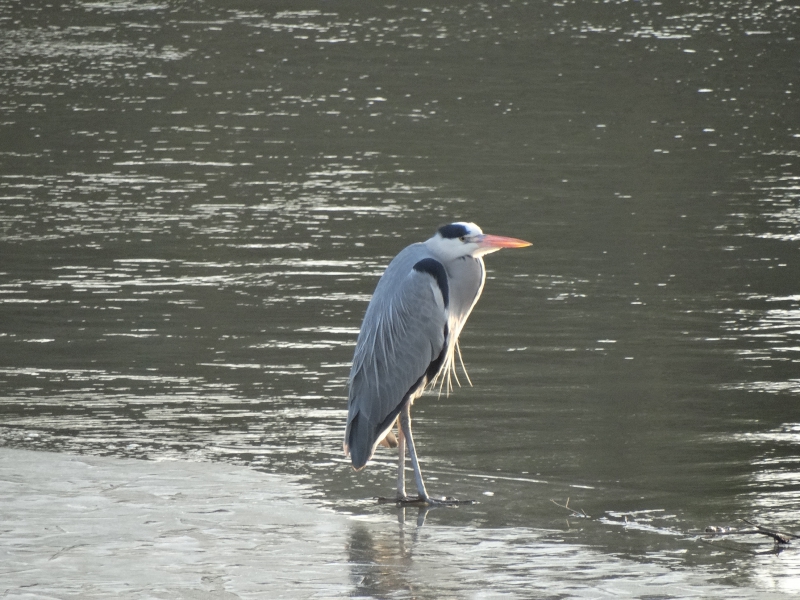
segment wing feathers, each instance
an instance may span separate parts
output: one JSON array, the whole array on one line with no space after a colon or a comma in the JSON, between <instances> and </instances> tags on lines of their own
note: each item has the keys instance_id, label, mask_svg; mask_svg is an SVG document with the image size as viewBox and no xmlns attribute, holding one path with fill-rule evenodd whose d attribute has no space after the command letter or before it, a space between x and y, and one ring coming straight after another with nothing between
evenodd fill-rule
<instances>
[{"instance_id":1,"label":"wing feathers","mask_svg":"<svg viewBox=\"0 0 800 600\"><path fill-rule=\"evenodd\" d=\"M349 452L356 468L363 466L372 455L378 443L386 436L405 402L412 401L438 370L444 360L443 354L446 350L448 286L446 273L441 263L424 255L418 245L413 245L402 252L393 260L380 280L366 313L358 339L350 379L348 424L345 436L345 452Z\"/></svg>"}]
</instances>

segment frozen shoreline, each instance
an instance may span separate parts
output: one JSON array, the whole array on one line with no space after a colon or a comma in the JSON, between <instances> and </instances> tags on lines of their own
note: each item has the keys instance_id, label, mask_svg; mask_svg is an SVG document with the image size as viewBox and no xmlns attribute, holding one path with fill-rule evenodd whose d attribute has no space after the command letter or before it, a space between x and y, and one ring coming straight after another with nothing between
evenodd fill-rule
<instances>
[{"instance_id":1,"label":"frozen shoreline","mask_svg":"<svg viewBox=\"0 0 800 600\"><path fill-rule=\"evenodd\" d=\"M342 539L346 539L347 517L310 506L284 478L232 465L80 456L0 448L0 540L0 596L20 598L134 598L340 597L351 591L346 562L342 560Z\"/></svg>"},{"instance_id":2,"label":"frozen shoreline","mask_svg":"<svg viewBox=\"0 0 800 600\"><path fill-rule=\"evenodd\" d=\"M391 508L360 517L333 512L303 497L303 485L294 484L291 478L227 464L143 460L63 454L0 448L0 596L18 599L185 599L398 597L439 598L621 597L732 598L780 598L793 589L794 555L754 557L753 584L742 587L720 584L718 576L703 568L671 568L656 561L632 561L562 540L550 531L531 528L490 528L400 525Z\"/></svg>"}]
</instances>

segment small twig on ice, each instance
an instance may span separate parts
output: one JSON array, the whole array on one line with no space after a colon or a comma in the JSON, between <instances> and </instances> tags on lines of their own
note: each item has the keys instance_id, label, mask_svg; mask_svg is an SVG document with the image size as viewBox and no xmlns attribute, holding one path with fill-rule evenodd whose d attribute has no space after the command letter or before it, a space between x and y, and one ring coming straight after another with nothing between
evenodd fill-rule
<instances>
[{"instance_id":1,"label":"small twig on ice","mask_svg":"<svg viewBox=\"0 0 800 600\"><path fill-rule=\"evenodd\" d=\"M754 534L767 536L773 539L776 544L786 545L791 543L791 539L798 539L800 536L793 534L768 529L746 519L742 519L743 522L751 526L751 529L738 529L730 527L724 527L710 526L705 529L705 532L715 537L727 535L750 535Z\"/></svg>"},{"instance_id":2,"label":"small twig on ice","mask_svg":"<svg viewBox=\"0 0 800 600\"><path fill-rule=\"evenodd\" d=\"M778 544L790 544L791 539L795 539L800 538L800 536L793 534L771 530L763 527L745 519L742 519L742 521L756 528L756 532L770 537Z\"/></svg>"},{"instance_id":3,"label":"small twig on ice","mask_svg":"<svg viewBox=\"0 0 800 600\"><path fill-rule=\"evenodd\" d=\"M551 500L552 503L571 512L573 517L587 518L591 517L581 509L574 509L568 506L569 502L569 498L568 497L566 503L562 505L552 499Z\"/></svg>"}]
</instances>

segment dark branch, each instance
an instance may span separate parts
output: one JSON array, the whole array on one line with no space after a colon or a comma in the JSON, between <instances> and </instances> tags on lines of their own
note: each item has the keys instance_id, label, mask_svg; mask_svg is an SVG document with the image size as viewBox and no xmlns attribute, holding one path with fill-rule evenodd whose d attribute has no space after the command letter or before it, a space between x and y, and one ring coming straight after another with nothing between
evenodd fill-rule
<instances>
[{"instance_id":1,"label":"dark branch","mask_svg":"<svg viewBox=\"0 0 800 600\"><path fill-rule=\"evenodd\" d=\"M774 530L763 527L746 519L742 519L743 522L751 526L751 529L739 529L728 527L724 527L710 526L705 529L705 533L709 534L713 537L719 537L729 535L764 535L773 539L776 544L786 545L790 544L792 539L796 539L800 538L798 535Z\"/></svg>"}]
</instances>

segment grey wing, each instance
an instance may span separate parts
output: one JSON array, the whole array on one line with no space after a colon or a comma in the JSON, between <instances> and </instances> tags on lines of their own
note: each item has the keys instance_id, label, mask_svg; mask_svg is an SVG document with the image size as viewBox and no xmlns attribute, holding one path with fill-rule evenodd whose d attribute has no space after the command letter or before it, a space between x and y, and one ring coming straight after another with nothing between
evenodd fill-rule
<instances>
[{"instance_id":1,"label":"grey wing","mask_svg":"<svg viewBox=\"0 0 800 600\"><path fill-rule=\"evenodd\" d=\"M358 339L349 385L348 419L344 445L345 453L349 451L355 468L362 468L371 457L378 443L386 436L405 402L413 400L414 395L421 391L438 369L446 346L447 330L446 284L442 289L434 276L427 272L414 269L412 261L402 260L396 269L390 266L382 278L368 307Z\"/></svg>"}]
</instances>

